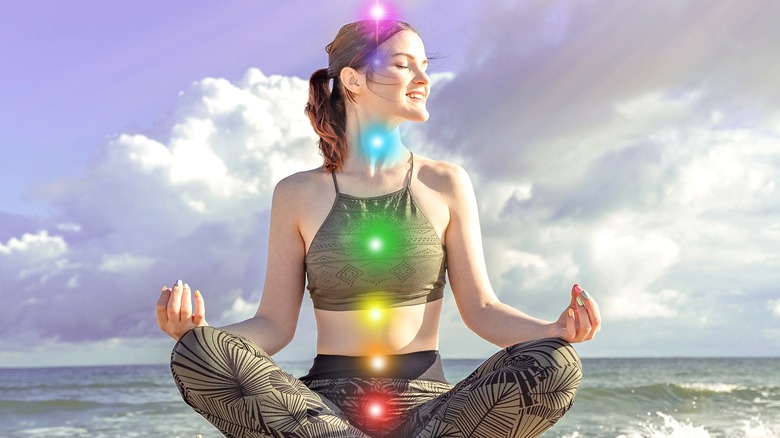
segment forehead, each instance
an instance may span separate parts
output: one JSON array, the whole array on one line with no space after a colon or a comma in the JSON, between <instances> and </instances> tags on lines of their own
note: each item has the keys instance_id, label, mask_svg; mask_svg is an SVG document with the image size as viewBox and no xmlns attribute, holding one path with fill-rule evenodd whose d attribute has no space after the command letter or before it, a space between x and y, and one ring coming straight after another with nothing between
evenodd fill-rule
<instances>
[{"instance_id":1,"label":"forehead","mask_svg":"<svg viewBox=\"0 0 780 438\"><path fill-rule=\"evenodd\" d=\"M426 57L424 45L422 39L414 31L404 30L394 35L379 46L379 53L381 53L387 57L392 56L398 53L405 53L413 56L419 60L425 60Z\"/></svg>"}]
</instances>

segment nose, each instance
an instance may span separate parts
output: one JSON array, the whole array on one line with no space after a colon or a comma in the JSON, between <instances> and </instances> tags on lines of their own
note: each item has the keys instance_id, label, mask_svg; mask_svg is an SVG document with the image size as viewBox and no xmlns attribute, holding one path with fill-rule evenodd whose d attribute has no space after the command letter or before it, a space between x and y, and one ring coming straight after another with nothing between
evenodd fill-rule
<instances>
[{"instance_id":1,"label":"nose","mask_svg":"<svg viewBox=\"0 0 780 438\"><path fill-rule=\"evenodd\" d=\"M413 82L424 85L430 83L430 78L427 74L423 69L418 69L417 72L418 72L415 76L413 80Z\"/></svg>"}]
</instances>

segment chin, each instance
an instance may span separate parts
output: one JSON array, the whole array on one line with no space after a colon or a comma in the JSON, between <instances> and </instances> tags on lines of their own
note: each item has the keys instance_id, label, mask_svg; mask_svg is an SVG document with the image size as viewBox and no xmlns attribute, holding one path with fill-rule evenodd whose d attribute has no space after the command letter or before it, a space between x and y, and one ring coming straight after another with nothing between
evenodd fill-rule
<instances>
[{"instance_id":1,"label":"chin","mask_svg":"<svg viewBox=\"0 0 780 438\"><path fill-rule=\"evenodd\" d=\"M409 121L416 122L424 122L428 120L429 118L429 111L425 110L421 112L416 112L408 118Z\"/></svg>"}]
</instances>

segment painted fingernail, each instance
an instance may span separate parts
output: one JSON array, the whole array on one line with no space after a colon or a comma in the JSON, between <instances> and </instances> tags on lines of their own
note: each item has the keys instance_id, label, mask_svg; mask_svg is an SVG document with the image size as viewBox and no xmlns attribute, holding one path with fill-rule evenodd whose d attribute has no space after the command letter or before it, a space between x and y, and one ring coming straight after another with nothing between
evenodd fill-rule
<instances>
[{"instance_id":1,"label":"painted fingernail","mask_svg":"<svg viewBox=\"0 0 780 438\"><path fill-rule=\"evenodd\" d=\"M196 290L195 293L194 293L196 297L200 297L201 295L200 291L198 290Z\"/></svg>"},{"instance_id":2,"label":"painted fingernail","mask_svg":"<svg viewBox=\"0 0 780 438\"><path fill-rule=\"evenodd\" d=\"M186 282L184 285L184 289L185 288L189 289L189 286Z\"/></svg>"},{"instance_id":3,"label":"painted fingernail","mask_svg":"<svg viewBox=\"0 0 780 438\"><path fill-rule=\"evenodd\" d=\"M162 286L161 291L162 291L164 292L167 288L167 286Z\"/></svg>"},{"instance_id":4,"label":"painted fingernail","mask_svg":"<svg viewBox=\"0 0 780 438\"><path fill-rule=\"evenodd\" d=\"M590 295L588 294L586 290L582 289L582 296L587 300L589 300L590 299Z\"/></svg>"},{"instance_id":5,"label":"painted fingernail","mask_svg":"<svg viewBox=\"0 0 780 438\"><path fill-rule=\"evenodd\" d=\"M571 308L569 308L568 311L568 316L573 318L574 316L574 310Z\"/></svg>"},{"instance_id":6,"label":"painted fingernail","mask_svg":"<svg viewBox=\"0 0 780 438\"><path fill-rule=\"evenodd\" d=\"M181 288L183 287L183 283L181 279L178 279L176 283L176 287L177 285L180 289Z\"/></svg>"},{"instance_id":7,"label":"painted fingernail","mask_svg":"<svg viewBox=\"0 0 780 438\"><path fill-rule=\"evenodd\" d=\"M578 284L575 284L574 287L575 292L577 293L581 293L582 289L581 288Z\"/></svg>"},{"instance_id":8,"label":"painted fingernail","mask_svg":"<svg viewBox=\"0 0 780 438\"><path fill-rule=\"evenodd\" d=\"M576 299L577 304L580 306L584 306L584 303L581 296L577 296Z\"/></svg>"}]
</instances>

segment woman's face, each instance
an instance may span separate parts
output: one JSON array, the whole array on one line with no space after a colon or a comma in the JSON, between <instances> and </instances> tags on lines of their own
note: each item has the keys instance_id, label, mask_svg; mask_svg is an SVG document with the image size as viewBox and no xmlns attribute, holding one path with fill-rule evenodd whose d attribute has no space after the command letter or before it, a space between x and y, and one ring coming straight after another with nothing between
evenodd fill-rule
<instances>
[{"instance_id":1,"label":"woman's face","mask_svg":"<svg viewBox=\"0 0 780 438\"><path fill-rule=\"evenodd\" d=\"M426 73L428 62L422 40L415 32L406 30L398 33L381 44L377 51L377 57L372 60L373 73L372 80L366 83L368 91L360 96L358 102L374 116L390 122L415 121L422 122L430 118L425 104L430 93L430 79Z\"/></svg>"}]
</instances>

